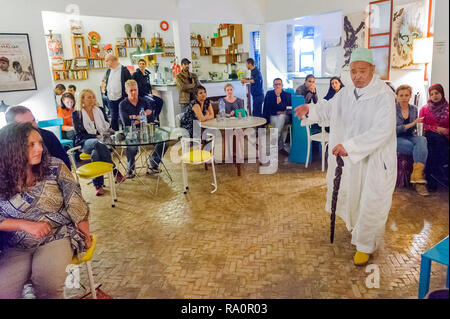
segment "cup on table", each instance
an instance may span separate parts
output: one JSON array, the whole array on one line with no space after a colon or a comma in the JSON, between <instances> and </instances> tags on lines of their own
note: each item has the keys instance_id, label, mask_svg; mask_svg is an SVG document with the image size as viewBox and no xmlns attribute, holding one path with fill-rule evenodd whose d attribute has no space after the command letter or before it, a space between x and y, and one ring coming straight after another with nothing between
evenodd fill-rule
<instances>
[{"instance_id":1,"label":"cup on table","mask_svg":"<svg viewBox=\"0 0 450 319\"><path fill-rule=\"evenodd\" d=\"M423 123L419 123L421 122L417 123L416 124L417 132L417 136L423 136Z\"/></svg>"}]
</instances>

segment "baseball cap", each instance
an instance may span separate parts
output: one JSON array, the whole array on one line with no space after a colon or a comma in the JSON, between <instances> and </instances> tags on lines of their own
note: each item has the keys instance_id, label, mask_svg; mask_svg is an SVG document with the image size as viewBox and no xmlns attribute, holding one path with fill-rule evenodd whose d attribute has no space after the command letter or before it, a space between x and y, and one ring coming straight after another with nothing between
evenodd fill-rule
<instances>
[{"instance_id":1,"label":"baseball cap","mask_svg":"<svg viewBox=\"0 0 450 319\"><path fill-rule=\"evenodd\" d=\"M186 58L184 58L181 60L181 64L189 64L192 62Z\"/></svg>"},{"instance_id":2,"label":"baseball cap","mask_svg":"<svg viewBox=\"0 0 450 319\"><path fill-rule=\"evenodd\" d=\"M1 58L0 56L0 61L3 61L9 64L9 59L3 56Z\"/></svg>"}]
</instances>

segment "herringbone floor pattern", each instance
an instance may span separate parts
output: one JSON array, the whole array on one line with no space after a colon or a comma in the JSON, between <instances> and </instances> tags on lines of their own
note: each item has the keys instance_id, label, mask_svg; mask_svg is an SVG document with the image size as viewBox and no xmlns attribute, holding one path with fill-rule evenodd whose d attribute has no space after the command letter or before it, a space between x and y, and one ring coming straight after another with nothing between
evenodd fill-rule
<instances>
[{"instance_id":1,"label":"herringbone floor pattern","mask_svg":"<svg viewBox=\"0 0 450 319\"><path fill-rule=\"evenodd\" d=\"M107 188L104 198L95 197L93 187L82 180L83 193L91 208L91 230L98 235L98 244L93 263L94 274L97 282L102 284L102 289L116 298L417 298L420 267L420 254L448 235L449 221L448 194L442 191L427 198L419 197L411 190L396 190L382 246L371 258L369 264L378 264L380 271L380 287L368 289L366 285L366 267L355 267L352 260L356 248L350 244L351 236L341 219L337 219L334 245L329 243L329 215L324 210L326 189L324 172L320 172L320 162L313 163L312 167L305 169L304 165L286 162L281 156L278 173L273 175L259 175L255 164L244 164L241 177L237 177L235 167L229 164L216 166L219 187L215 194L211 194L212 170L205 171L203 166L188 167L190 189L188 195L183 194L182 178L180 164L171 163L167 152L165 161L174 181L163 174L156 197L134 178L119 186L117 208L111 208ZM432 263L431 288L444 287L446 271L443 266ZM156 177L142 175L143 180L154 190ZM83 270L82 280L87 283Z\"/></svg>"}]
</instances>

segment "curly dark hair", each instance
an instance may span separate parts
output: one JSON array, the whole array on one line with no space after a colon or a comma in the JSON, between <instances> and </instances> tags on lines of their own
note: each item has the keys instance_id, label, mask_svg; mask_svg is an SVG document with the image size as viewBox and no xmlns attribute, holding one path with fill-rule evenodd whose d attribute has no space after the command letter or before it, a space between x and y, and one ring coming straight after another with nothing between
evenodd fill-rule
<instances>
[{"instance_id":1,"label":"curly dark hair","mask_svg":"<svg viewBox=\"0 0 450 319\"><path fill-rule=\"evenodd\" d=\"M62 109L68 109L63 100L68 98L72 99L74 103L72 108L74 109L76 103L75 98L72 93L68 92L66 92L61 95L61 103Z\"/></svg>"},{"instance_id":2,"label":"curly dark hair","mask_svg":"<svg viewBox=\"0 0 450 319\"><path fill-rule=\"evenodd\" d=\"M32 123L11 123L0 129L0 150L4 153L0 157L0 187L0 197L4 200L9 200L15 195L21 192L26 184L27 179L28 147L28 137L33 130L39 133L38 129L33 126ZM40 163L32 167L32 171L35 177L37 182L41 181L50 174L49 163L49 154L44 144L43 149L42 158Z\"/></svg>"}]
</instances>

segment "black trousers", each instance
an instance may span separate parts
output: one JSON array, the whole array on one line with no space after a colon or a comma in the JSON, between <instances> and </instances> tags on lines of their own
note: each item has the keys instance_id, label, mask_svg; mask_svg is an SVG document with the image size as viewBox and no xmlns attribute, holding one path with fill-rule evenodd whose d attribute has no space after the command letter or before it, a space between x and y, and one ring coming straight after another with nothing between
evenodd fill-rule
<instances>
[{"instance_id":1,"label":"black trousers","mask_svg":"<svg viewBox=\"0 0 450 319\"><path fill-rule=\"evenodd\" d=\"M155 119L159 121L159 116L161 112L163 105L164 101L159 97L155 95L153 95L153 97L151 99L153 99L153 101L151 100L150 99L150 97L146 96L149 100L152 107L154 111L154 119Z\"/></svg>"},{"instance_id":2,"label":"black trousers","mask_svg":"<svg viewBox=\"0 0 450 319\"><path fill-rule=\"evenodd\" d=\"M449 140L444 136L438 133L428 131L424 134L427 140L428 154L425 171L428 187L431 189L435 189L437 186L437 181L448 185L449 172L448 168L449 160Z\"/></svg>"},{"instance_id":3,"label":"black trousers","mask_svg":"<svg viewBox=\"0 0 450 319\"><path fill-rule=\"evenodd\" d=\"M111 127L114 131L118 131L119 129L119 103L124 99L123 97L117 100L113 101L112 101L108 99L108 106L110 110L111 120Z\"/></svg>"}]
</instances>

